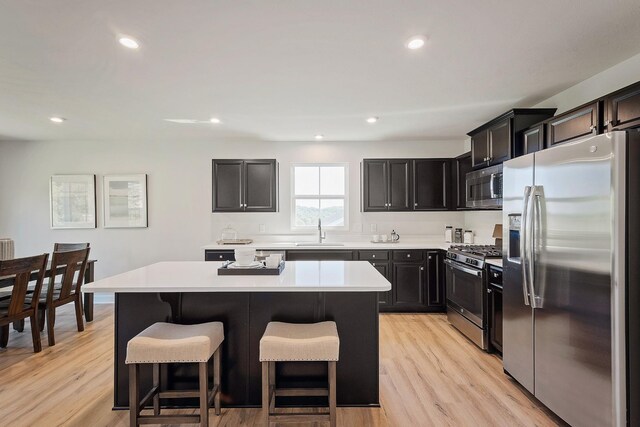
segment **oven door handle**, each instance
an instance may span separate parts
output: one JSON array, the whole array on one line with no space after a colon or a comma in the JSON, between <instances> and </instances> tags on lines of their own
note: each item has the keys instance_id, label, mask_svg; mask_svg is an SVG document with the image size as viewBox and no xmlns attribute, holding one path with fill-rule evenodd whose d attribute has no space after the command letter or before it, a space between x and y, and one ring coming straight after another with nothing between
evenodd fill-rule
<instances>
[{"instance_id":1,"label":"oven door handle","mask_svg":"<svg viewBox=\"0 0 640 427\"><path fill-rule=\"evenodd\" d=\"M444 261L453 268L461 271L466 273L474 275L478 277L481 277L482 273L482 271L469 268L463 266L452 261L448 259Z\"/></svg>"}]
</instances>

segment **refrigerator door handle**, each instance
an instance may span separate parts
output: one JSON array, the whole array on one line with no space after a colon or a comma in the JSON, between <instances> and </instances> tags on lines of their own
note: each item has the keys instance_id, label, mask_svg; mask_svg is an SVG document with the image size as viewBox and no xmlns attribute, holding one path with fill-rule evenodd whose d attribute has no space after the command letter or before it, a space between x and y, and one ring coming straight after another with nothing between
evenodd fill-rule
<instances>
[{"instance_id":1,"label":"refrigerator door handle","mask_svg":"<svg viewBox=\"0 0 640 427\"><path fill-rule=\"evenodd\" d=\"M543 193L542 186L535 186L531 199L531 207L532 213L531 220L533 233L533 238L531 242L531 253L529 270L530 284L530 298L533 309L539 309L543 308L543 301L541 296L536 295L535 280L533 280L534 276L535 258L537 253L536 249L538 244L541 242L542 224L542 201ZM543 279L539 274L539 278Z\"/></svg>"},{"instance_id":2,"label":"refrigerator door handle","mask_svg":"<svg viewBox=\"0 0 640 427\"><path fill-rule=\"evenodd\" d=\"M532 191L532 187L527 185L524 189L524 199L523 208L521 216L520 237L520 253L522 273L522 286L525 305L530 305L529 298L528 272L527 263L527 232L528 214L530 195Z\"/></svg>"}]
</instances>

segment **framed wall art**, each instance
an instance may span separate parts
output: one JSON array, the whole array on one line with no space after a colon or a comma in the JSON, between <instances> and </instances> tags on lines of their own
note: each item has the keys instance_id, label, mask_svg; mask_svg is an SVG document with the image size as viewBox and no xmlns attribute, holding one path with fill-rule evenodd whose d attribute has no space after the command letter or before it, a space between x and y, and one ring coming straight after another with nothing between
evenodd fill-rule
<instances>
[{"instance_id":1,"label":"framed wall art","mask_svg":"<svg viewBox=\"0 0 640 427\"><path fill-rule=\"evenodd\" d=\"M52 229L77 229L96 228L96 193L95 189L96 179L95 175L53 175L50 179L50 224Z\"/></svg>"},{"instance_id":2,"label":"framed wall art","mask_svg":"<svg viewBox=\"0 0 640 427\"><path fill-rule=\"evenodd\" d=\"M143 228L148 226L147 195L147 174L131 174L129 175L105 175L103 182L104 210L104 228Z\"/></svg>"}]
</instances>

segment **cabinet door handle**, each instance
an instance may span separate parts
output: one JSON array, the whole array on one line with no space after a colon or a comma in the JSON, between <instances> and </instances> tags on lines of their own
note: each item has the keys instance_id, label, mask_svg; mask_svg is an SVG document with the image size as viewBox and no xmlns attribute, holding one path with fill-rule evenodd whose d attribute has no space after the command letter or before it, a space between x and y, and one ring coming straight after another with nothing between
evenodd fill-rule
<instances>
[{"instance_id":1,"label":"cabinet door handle","mask_svg":"<svg viewBox=\"0 0 640 427\"><path fill-rule=\"evenodd\" d=\"M373 254L372 257L375 258L376 256L377 255Z\"/></svg>"},{"instance_id":2,"label":"cabinet door handle","mask_svg":"<svg viewBox=\"0 0 640 427\"><path fill-rule=\"evenodd\" d=\"M372 264L375 268L376 265L374 261Z\"/></svg>"},{"instance_id":3,"label":"cabinet door handle","mask_svg":"<svg viewBox=\"0 0 640 427\"><path fill-rule=\"evenodd\" d=\"M432 258L432 256L428 256L428 259L431 260Z\"/></svg>"},{"instance_id":4,"label":"cabinet door handle","mask_svg":"<svg viewBox=\"0 0 640 427\"><path fill-rule=\"evenodd\" d=\"M492 291L493 290L489 289L487 291L488 294L492 293Z\"/></svg>"},{"instance_id":5,"label":"cabinet door handle","mask_svg":"<svg viewBox=\"0 0 640 427\"><path fill-rule=\"evenodd\" d=\"M421 271L424 271L424 267L422 265L420 268Z\"/></svg>"},{"instance_id":6,"label":"cabinet door handle","mask_svg":"<svg viewBox=\"0 0 640 427\"><path fill-rule=\"evenodd\" d=\"M417 207L418 205L418 203L414 203L414 206Z\"/></svg>"},{"instance_id":7,"label":"cabinet door handle","mask_svg":"<svg viewBox=\"0 0 640 427\"><path fill-rule=\"evenodd\" d=\"M222 259L223 257L223 255L219 255L219 259Z\"/></svg>"},{"instance_id":8,"label":"cabinet door handle","mask_svg":"<svg viewBox=\"0 0 640 427\"><path fill-rule=\"evenodd\" d=\"M407 254L407 258L410 258L411 256L411 254Z\"/></svg>"}]
</instances>

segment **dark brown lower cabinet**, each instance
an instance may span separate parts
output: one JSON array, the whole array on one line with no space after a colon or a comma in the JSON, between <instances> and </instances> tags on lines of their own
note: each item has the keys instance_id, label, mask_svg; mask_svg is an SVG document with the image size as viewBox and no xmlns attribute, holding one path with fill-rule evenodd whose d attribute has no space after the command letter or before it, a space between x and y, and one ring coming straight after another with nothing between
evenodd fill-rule
<instances>
[{"instance_id":1,"label":"dark brown lower cabinet","mask_svg":"<svg viewBox=\"0 0 640 427\"><path fill-rule=\"evenodd\" d=\"M426 276L426 293L427 299L426 304L430 309L437 310L445 310L446 306L445 291L445 285L444 253L441 251L427 251L426 264L427 269Z\"/></svg>"},{"instance_id":2,"label":"dark brown lower cabinet","mask_svg":"<svg viewBox=\"0 0 640 427\"><path fill-rule=\"evenodd\" d=\"M422 308L425 304L424 292L425 274L425 267L423 262L393 262L393 304L395 308L404 308L409 310Z\"/></svg>"},{"instance_id":3,"label":"dark brown lower cabinet","mask_svg":"<svg viewBox=\"0 0 640 427\"><path fill-rule=\"evenodd\" d=\"M377 250L363 250L359 251L345 250L300 250L286 250L285 259L289 261L316 260L362 260L369 261L376 270L391 282L392 286L390 291L379 293L379 308L381 312L444 312L446 308L445 281L444 272L444 251L438 250L397 250L393 251ZM205 250L205 261L221 261L234 260L234 250Z\"/></svg>"},{"instance_id":4,"label":"dark brown lower cabinet","mask_svg":"<svg viewBox=\"0 0 640 427\"><path fill-rule=\"evenodd\" d=\"M502 269L493 266L489 266L489 278L487 291L488 295L488 323L490 351L495 351L502 354L503 330L503 303L502 299L503 295L502 280Z\"/></svg>"},{"instance_id":5,"label":"dark brown lower cabinet","mask_svg":"<svg viewBox=\"0 0 640 427\"><path fill-rule=\"evenodd\" d=\"M356 259L354 255L354 251L346 250L287 250L285 259L291 261L314 260L312 261L323 260L327 260L331 261L340 260L347 261Z\"/></svg>"},{"instance_id":6,"label":"dark brown lower cabinet","mask_svg":"<svg viewBox=\"0 0 640 427\"><path fill-rule=\"evenodd\" d=\"M388 262L371 261L371 263L387 280L392 281L390 265ZM388 305L392 304L393 298L391 289L390 291L384 292L379 292L379 303L381 308Z\"/></svg>"},{"instance_id":7,"label":"dark brown lower cabinet","mask_svg":"<svg viewBox=\"0 0 640 427\"><path fill-rule=\"evenodd\" d=\"M392 289L391 293L392 301L380 306L380 312L446 312L446 304L444 266L444 252L440 250L397 250L391 251L390 260Z\"/></svg>"},{"instance_id":8,"label":"dark brown lower cabinet","mask_svg":"<svg viewBox=\"0 0 640 427\"><path fill-rule=\"evenodd\" d=\"M205 250L205 261L235 261L234 251L230 250Z\"/></svg>"}]
</instances>

